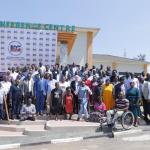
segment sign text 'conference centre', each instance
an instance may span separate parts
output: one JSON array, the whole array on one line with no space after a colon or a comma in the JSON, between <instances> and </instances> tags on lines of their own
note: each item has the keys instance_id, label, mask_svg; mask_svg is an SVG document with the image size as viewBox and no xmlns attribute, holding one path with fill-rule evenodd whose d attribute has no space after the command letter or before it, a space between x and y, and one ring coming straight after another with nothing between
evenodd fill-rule
<instances>
[{"instance_id":1,"label":"sign text 'conference centre'","mask_svg":"<svg viewBox=\"0 0 150 150\"><path fill-rule=\"evenodd\" d=\"M64 32L75 32L75 26L64 25L60 25L46 24L30 23L16 22L0 21L0 27L15 28L19 28L30 29L45 30L54 30Z\"/></svg>"}]
</instances>

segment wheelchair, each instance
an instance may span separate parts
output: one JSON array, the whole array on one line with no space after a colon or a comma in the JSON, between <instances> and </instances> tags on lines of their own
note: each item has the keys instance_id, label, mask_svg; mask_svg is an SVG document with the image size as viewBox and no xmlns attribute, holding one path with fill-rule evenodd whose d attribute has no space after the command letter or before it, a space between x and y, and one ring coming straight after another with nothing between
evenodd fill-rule
<instances>
[{"instance_id":1,"label":"wheelchair","mask_svg":"<svg viewBox=\"0 0 150 150\"><path fill-rule=\"evenodd\" d=\"M128 110L129 111L122 112L124 113L120 116L117 116L119 117L115 120L114 121L111 126L113 131L114 128L114 124L115 126L116 121L121 124L121 127L122 125L123 129L128 130L132 128L134 123L134 116L132 112ZM100 125L100 129L102 130L103 128L103 124L106 123L107 123L107 117L106 116L101 118L100 119L100 123L99 121ZM112 115L111 114L111 119L112 121L116 112Z\"/></svg>"}]
</instances>

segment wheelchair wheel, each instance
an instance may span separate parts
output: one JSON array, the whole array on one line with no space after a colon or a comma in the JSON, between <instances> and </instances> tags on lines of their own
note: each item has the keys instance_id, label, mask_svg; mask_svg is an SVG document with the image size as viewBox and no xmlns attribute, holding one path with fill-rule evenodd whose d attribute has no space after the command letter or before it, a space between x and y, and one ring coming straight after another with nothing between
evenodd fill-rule
<instances>
[{"instance_id":1,"label":"wheelchair wheel","mask_svg":"<svg viewBox=\"0 0 150 150\"><path fill-rule=\"evenodd\" d=\"M134 116L132 112L130 111L126 111L128 112L124 112L121 118L121 124L123 128L127 130L131 129L134 123Z\"/></svg>"}]
</instances>

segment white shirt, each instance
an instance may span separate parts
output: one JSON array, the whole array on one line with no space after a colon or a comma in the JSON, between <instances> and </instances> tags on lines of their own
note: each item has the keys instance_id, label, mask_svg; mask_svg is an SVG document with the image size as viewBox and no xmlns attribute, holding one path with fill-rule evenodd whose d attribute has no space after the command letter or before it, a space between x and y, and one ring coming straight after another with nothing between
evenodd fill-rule
<instances>
[{"instance_id":1,"label":"white shirt","mask_svg":"<svg viewBox=\"0 0 150 150\"><path fill-rule=\"evenodd\" d=\"M150 99L150 82L146 81L145 81L142 87L142 91L145 99ZM145 90L145 85L147 88ZM144 94L146 91L146 95ZM146 85L147 83L147 87ZM147 94L148 92L148 96ZM145 96L146 96L146 97L145 98Z\"/></svg>"},{"instance_id":2,"label":"white shirt","mask_svg":"<svg viewBox=\"0 0 150 150\"><path fill-rule=\"evenodd\" d=\"M35 105L33 104L32 104L29 106L25 104L26 105L23 105L20 113L23 114L25 114L32 115L36 113Z\"/></svg>"},{"instance_id":3,"label":"white shirt","mask_svg":"<svg viewBox=\"0 0 150 150\"><path fill-rule=\"evenodd\" d=\"M125 86L123 83L121 86L121 91L122 91L124 95L126 95L126 91Z\"/></svg>"},{"instance_id":4,"label":"white shirt","mask_svg":"<svg viewBox=\"0 0 150 150\"><path fill-rule=\"evenodd\" d=\"M77 70L77 68L75 67L73 67L73 73L74 75Z\"/></svg>"},{"instance_id":5,"label":"white shirt","mask_svg":"<svg viewBox=\"0 0 150 150\"><path fill-rule=\"evenodd\" d=\"M40 73L38 71L34 71L32 74L32 78L33 77L38 74Z\"/></svg>"},{"instance_id":6,"label":"white shirt","mask_svg":"<svg viewBox=\"0 0 150 150\"><path fill-rule=\"evenodd\" d=\"M3 104L3 100L5 93L4 88L2 86L0 89L0 104Z\"/></svg>"},{"instance_id":7,"label":"white shirt","mask_svg":"<svg viewBox=\"0 0 150 150\"><path fill-rule=\"evenodd\" d=\"M10 90L11 84L11 82L7 81L8 82L3 81L1 82L5 92L5 94L8 94Z\"/></svg>"},{"instance_id":8,"label":"white shirt","mask_svg":"<svg viewBox=\"0 0 150 150\"><path fill-rule=\"evenodd\" d=\"M48 82L48 93L52 93L51 92L55 87L55 83L58 82L54 79L50 80Z\"/></svg>"},{"instance_id":9,"label":"white shirt","mask_svg":"<svg viewBox=\"0 0 150 150\"><path fill-rule=\"evenodd\" d=\"M50 68L47 72L46 70L45 73L53 74L52 73L50 70Z\"/></svg>"},{"instance_id":10,"label":"white shirt","mask_svg":"<svg viewBox=\"0 0 150 150\"><path fill-rule=\"evenodd\" d=\"M18 73L14 72L15 73L11 73L10 76L11 76L13 80L17 80L16 79L18 75Z\"/></svg>"},{"instance_id":11,"label":"white shirt","mask_svg":"<svg viewBox=\"0 0 150 150\"><path fill-rule=\"evenodd\" d=\"M46 70L45 66L41 66L40 69L42 73L43 74L44 74Z\"/></svg>"},{"instance_id":12,"label":"white shirt","mask_svg":"<svg viewBox=\"0 0 150 150\"><path fill-rule=\"evenodd\" d=\"M28 84L29 88L28 86L29 89L29 92L32 92L32 82L33 82L31 78L28 82L29 86Z\"/></svg>"},{"instance_id":13,"label":"white shirt","mask_svg":"<svg viewBox=\"0 0 150 150\"><path fill-rule=\"evenodd\" d=\"M133 82L135 83L135 87L139 89L139 80L137 78L133 78Z\"/></svg>"},{"instance_id":14,"label":"white shirt","mask_svg":"<svg viewBox=\"0 0 150 150\"><path fill-rule=\"evenodd\" d=\"M106 76L102 78L103 83L105 84L107 79L110 79L108 78L110 77Z\"/></svg>"},{"instance_id":15,"label":"white shirt","mask_svg":"<svg viewBox=\"0 0 150 150\"><path fill-rule=\"evenodd\" d=\"M93 76L91 76L87 79L91 81L93 80Z\"/></svg>"},{"instance_id":16,"label":"white shirt","mask_svg":"<svg viewBox=\"0 0 150 150\"><path fill-rule=\"evenodd\" d=\"M66 88L69 86L70 86L68 82L65 81L64 83L60 82L59 85L63 92L65 92Z\"/></svg>"}]
</instances>

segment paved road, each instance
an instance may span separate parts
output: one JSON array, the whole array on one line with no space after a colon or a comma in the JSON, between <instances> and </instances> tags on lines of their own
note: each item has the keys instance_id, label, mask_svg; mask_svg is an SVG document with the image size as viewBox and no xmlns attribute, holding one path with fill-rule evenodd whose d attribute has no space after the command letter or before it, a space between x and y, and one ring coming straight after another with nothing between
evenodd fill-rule
<instances>
[{"instance_id":1,"label":"paved road","mask_svg":"<svg viewBox=\"0 0 150 150\"><path fill-rule=\"evenodd\" d=\"M150 131L141 131L143 132L132 133L120 134L116 135L114 139L112 138L100 138L87 140L75 142L65 143L54 144L42 145L35 146L25 147L18 149L13 149L16 150L54 150L78 150L117 150L150 150Z\"/></svg>"}]
</instances>

